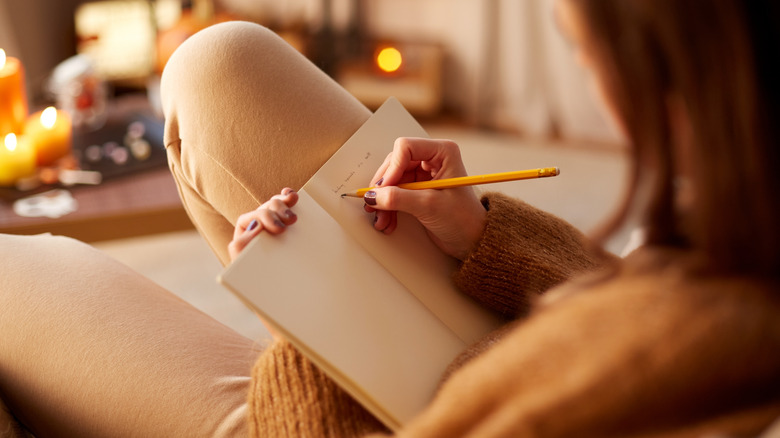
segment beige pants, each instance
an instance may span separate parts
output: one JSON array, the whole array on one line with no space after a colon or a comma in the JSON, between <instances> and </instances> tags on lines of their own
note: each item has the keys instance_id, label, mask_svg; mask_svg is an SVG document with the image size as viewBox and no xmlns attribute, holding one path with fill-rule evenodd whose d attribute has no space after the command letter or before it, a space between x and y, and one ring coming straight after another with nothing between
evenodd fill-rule
<instances>
[{"instance_id":1,"label":"beige pants","mask_svg":"<svg viewBox=\"0 0 780 438\"><path fill-rule=\"evenodd\" d=\"M156 436L177 437L246 435L245 405L250 369L261 349L251 340L246 339L134 272L87 245L62 237L0 235L0 436L14 436L20 423L37 436ZM163 76L163 100L166 117L166 140L170 166L191 219L223 263L228 263L227 248L237 216L254 208L285 186L300 187L313 173L370 115L367 109L277 37L258 25L237 22L214 26L189 39L172 57Z\"/></svg>"}]
</instances>

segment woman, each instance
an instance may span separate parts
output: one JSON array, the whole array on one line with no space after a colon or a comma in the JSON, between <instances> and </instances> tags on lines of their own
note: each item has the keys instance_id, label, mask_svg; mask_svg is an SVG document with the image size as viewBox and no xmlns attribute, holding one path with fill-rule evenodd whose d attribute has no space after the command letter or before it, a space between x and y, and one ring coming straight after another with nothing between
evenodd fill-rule
<instances>
[{"instance_id":1,"label":"woman","mask_svg":"<svg viewBox=\"0 0 780 438\"><path fill-rule=\"evenodd\" d=\"M371 183L381 187L365 195L366 211L376 212L375 229L392 234L397 210L416 216L442 250L463 262L454 279L461 289L503 315L516 319L526 313L532 296L551 290L526 320L466 353L467 364L451 376L431 406L399 436L700 436L717 433L754 437L780 414L780 328L778 209L779 178L771 171L778 162L777 131L773 124L779 101L773 66L766 61L778 49L777 9L766 2L626 1L560 0L556 5L556 18L584 64L592 72L596 88L634 147L634 195L624 210L645 209L648 245L620 264L589 252L578 234L558 220L498 194L488 194L479 201L472 190L406 191L393 186L405 181L466 175L455 145L446 141L400 138ZM282 376L288 385L313 391L318 384L310 371L278 367L295 354L280 340L256 362L249 416L260 435L289 430L275 418L298 418L300 428L320 431L320 414L299 416L289 408L294 397L272 400L265 387ZM230 249L233 256L262 229L277 234L296 219L288 213L298 198L289 188L257 210L239 217ZM597 270L610 263L609 271L567 282L578 273ZM635 193L648 189L650 200L643 205ZM356 431L344 426L331 426L341 435ZM555 254L536 255L541 247ZM328 399L326 406L347 406Z\"/></svg>"},{"instance_id":2,"label":"woman","mask_svg":"<svg viewBox=\"0 0 780 438\"><path fill-rule=\"evenodd\" d=\"M448 141L401 139L372 182L382 186L366 197L367 210L377 214L376 229L390 234L394 229L394 211L407 211L419 218L440 248L463 262L454 279L461 289L513 322L463 354L428 409L398 434L404 436L698 436L709 434L756 436L780 416L780 307L778 288L776 134L772 124L779 98L771 59L778 46L776 9L768 1L624 0L557 0L556 17L633 146L636 193L650 192L648 203L633 195L625 212L641 209L647 219L648 244L623 262L595 250L567 223L497 193L478 199L471 190L405 192L393 186L412 175L446 177L465 173L455 146ZM197 436L201 435L350 436L388 431L281 338L261 352L257 346L90 249L65 239L1 236L0 395L0 425L24 426L40 436ZM189 215L224 264L259 232L279 233L294 223L295 192L287 188L263 204L281 187L299 187L369 117L369 111L266 30L248 23L215 26L188 40L171 59L163 78L168 158Z\"/></svg>"}]
</instances>

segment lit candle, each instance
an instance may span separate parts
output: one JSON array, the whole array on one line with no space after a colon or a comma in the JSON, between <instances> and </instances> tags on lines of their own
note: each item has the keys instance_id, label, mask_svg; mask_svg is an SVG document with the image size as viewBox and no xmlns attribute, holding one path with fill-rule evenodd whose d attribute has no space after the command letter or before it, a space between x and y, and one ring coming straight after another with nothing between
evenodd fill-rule
<instances>
[{"instance_id":1,"label":"lit candle","mask_svg":"<svg viewBox=\"0 0 780 438\"><path fill-rule=\"evenodd\" d=\"M37 156L37 165L44 166L50 165L70 152L72 143L72 126L70 116L64 111L58 111L53 107L49 107L44 110L33 114L28 120L24 130L25 136L30 142Z\"/></svg>"},{"instance_id":2,"label":"lit candle","mask_svg":"<svg viewBox=\"0 0 780 438\"><path fill-rule=\"evenodd\" d=\"M6 134L21 132L27 117L28 107L25 88L24 71L22 64L18 59L11 57L6 57L5 51L0 48L0 138L3 138Z\"/></svg>"},{"instance_id":3,"label":"lit candle","mask_svg":"<svg viewBox=\"0 0 780 438\"><path fill-rule=\"evenodd\" d=\"M0 186L13 186L19 179L33 175L35 172L35 152L23 136L18 138L15 134L11 133L5 136L3 145L0 145Z\"/></svg>"}]
</instances>

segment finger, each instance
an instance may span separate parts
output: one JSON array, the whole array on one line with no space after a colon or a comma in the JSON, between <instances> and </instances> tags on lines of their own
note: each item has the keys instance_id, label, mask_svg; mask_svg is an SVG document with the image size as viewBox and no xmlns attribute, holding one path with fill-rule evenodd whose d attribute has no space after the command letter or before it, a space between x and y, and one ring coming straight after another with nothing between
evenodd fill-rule
<instances>
[{"instance_id":1,"label":"finger","mask_svg":"<svg viewBox=\"0 0 780 438\"><path fill-rule=\"evenodd\" d=\"M370 186L378 186L382 184L384 179L384 175L392 157L392 152L386 156L383 162L377 170L371 180Z\"/></svg>"},{"instance_id":2,"label":"finger","mask_svg":"<svg viewBox=\"0 0 780 438\"><path fill-rule=\"evenodd\" d=\"M421 138L405 137L399 137L394 143L394 147L391 157L390 163L384 173L385 183L388 185L394 185L401 181L403 175L410 169L409 164L416 162L417 164L426 162L441 163L444 159L457 150L457 146L451 142Z\"/></svg>"},{"instance_id":3,"label":"finger","mask_svg":"<svg viewBox=\"0 0 780 438\"><path fill-rule=\"evenodd\" d=\"M256 211L258 220L264 229L272 234L279 234L285 231L287 225L279 214L274 210L267 208L262 208Z\"/></svg>"},{"instance_id":4,"label":"finger","mask_svg":"<svg viewBox=\"0 0 780 438\"><path fill-rule=\"evenodd\" d=\"M297 202L299 198L298 194L295 190L288 188L284 188L281 193L272 197L268 202L273 201L280 201L284 203L288 207L293 207ZM266 205L265 202L261 207Z\"/></svg>"},{"instance_id":5,"label":"finger","mask_svg":"<svg viewBox=\"0 0 780 438\"><path fill-rule=\"evenodd\" d=\"M278 219L285 225L291 225L297 220L297 216L284 200L281 196L280 198L273 198L264 204L261 208L269 210L277 216L273 219Z\"/></svg>"},{"instance_id":6,"label":"finger","mask_svg":"<svg viewBox=\"0 0 780 438\"><path fill-rule=\"evenodd\" d=\"M252 219L244 231L236 236L234 238L228 245L228 249L231 259L231 260L235 259L248 244L262 229L259 221Z\"/></svg>"},{"instance_id":7,"label":"finger","mask_svg":"<svg viewBox=\"0 0 780 438\"><path fill-rule=\"evenodd\" d=\"M284 197L285 196L292 194L297 192L293 189L288 187L286 187L282 189L281 193Z\"/></svg>"},{"instance_id":8,"label":"finger","mask_svg":"<svg viewBox=\"0 0 780 438\"><path fill-rule=\"evenodd\" d=\"M257 210L240 215L237 221L234 230L233 238L234 240L246 232L251 222L258 219L257 214Z\"/></svg>"},{"instance_id":9,"label":"finger","mask_svg":"<svg viewBox=\"0 0 780 438\"><path fill-rule=\"evenodd\" d=\"M388 235L395 231L396 227L397 229L398 213L394 211L392 212L387 212L385 213L390 213L390 221L386 228L382 231L383 233Z\"/></svg>"},{"instance_id":10,"label":"finger","mask_svg":"<svg viewBox=\"0 0 780 438\"><path fill-rule=\"evenodd\" d=\"M383 211L377 210L374 217L374 222L373 227L378 231L384 231L390 226L393 221L393 217L397 214L393 211Z\"/></svg>"}]
</instances>

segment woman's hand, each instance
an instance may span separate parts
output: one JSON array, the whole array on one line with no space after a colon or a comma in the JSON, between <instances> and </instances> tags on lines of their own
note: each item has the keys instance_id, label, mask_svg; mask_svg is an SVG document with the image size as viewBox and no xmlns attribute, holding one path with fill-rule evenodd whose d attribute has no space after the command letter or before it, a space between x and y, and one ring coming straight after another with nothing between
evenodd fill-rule
<instances>
[{"instance_id":1,"label":"woman's hand","mask_svg":"<svg viewBox=\"0 0 780 438\"><path fill-rule=\"evenodd\" d=\"M298 202L298 193L289 188L284 188L279 195L274 196L255 210L239 216L234 231L233 239L228 246L231 261L233 261L253 238L263 230L275 234L279 234L285 231L286 227L296 222L297 217L290 208Z\"/></svg>"},{"instance_id":2,"label":"woman's hand","mask_svg":"<svg viewBox=\"0 0 780 438\"><path fill-rule=\"evenodd\" d=\"M437 190L405 190L393 186L401 183L467 176L457 144L451 141L416 138L398 138L392 151L372 179L372 185L378 187L364 196L366 212L376 212L374 228L387 234L393 233L397 225L396 211L403 211L416 217L426 229L434 242L443 252L462 260L472 251L485 228L486 212L472 187L466 187Z\"/></svg>"}]
</instances>

